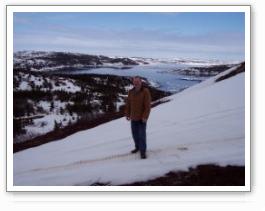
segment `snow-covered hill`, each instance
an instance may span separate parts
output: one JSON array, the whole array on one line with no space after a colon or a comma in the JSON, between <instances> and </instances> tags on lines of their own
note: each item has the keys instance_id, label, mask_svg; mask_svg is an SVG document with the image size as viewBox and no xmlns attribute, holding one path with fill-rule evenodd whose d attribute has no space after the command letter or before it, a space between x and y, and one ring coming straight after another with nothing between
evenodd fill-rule
<instances>
[{"instance_id":1,"label":"snow-covered hill","mask_svg":"<svg viewBox=\"0 0 265 211\"><path fill-rule=\"evenodd\" d=\"M110 57L99 55L93 55L76 53L64 52L56 52L34 51L20 51L14 53L13 65L15 70L18 69L36 71L50 71L66 69L88 68L103 67L101 66L108 67L120 67L138 65L137 61L124 57Z\"/></svg>"},{"instance_id":2,"label":"snow-covered hill","mask_svg":"<svg viewBox=\"0 0 265 211\"><path fill-rule=\"evenodd\" d=\"M245 165L245 128L244 83L245 73L241 72L230 78L218 82L214 80L233 71L238 67L234 67L218 75L170 97L171 101L153 108L147 126L147 142L148 148L146 160L141 160L138 155L128 153L134 148L130 130L130 123L123 118L104 124L92 129L76 133L60 141L49 143L38 147L25 150L14 154L14 186L27 185L45 186L56 185L88 185L99 182L115 185L147 180L161 176L170 171L186 170L190 167L202 164L215 163L221 165Z\"/></svg>"},{"instance_id":3,"label":"snow-covered hill","mask_svg":"<svg viewBox=\"0 0 265 211\"><path fill-rule=\"evenodd\" d=\"M227 65L233 65L238 64L243 61L236 60L226 61L210 59L202 59L182 58L153 58L135 57L131 57L129 58L140 64L149 65L166 64L180 64L189 66L204 67L212 66Z\"/></svg>"}]
</instances>

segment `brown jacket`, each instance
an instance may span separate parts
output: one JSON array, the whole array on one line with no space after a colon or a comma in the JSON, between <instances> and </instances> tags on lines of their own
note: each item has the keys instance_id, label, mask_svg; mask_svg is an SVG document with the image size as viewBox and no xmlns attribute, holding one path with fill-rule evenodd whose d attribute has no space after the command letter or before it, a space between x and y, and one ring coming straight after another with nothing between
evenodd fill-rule
<instances>
[{"instance_id":1,"label":"brown jacket","mask_svg":"<svg viewBox=\"0 0 265 211\"><path fill-rule=\"evenodd\" d=\"M130 119L132 120L137 120L148 119L150 113L151 107L151 97L150 93L148 89L144 87L140 87L142 88L137 92L134 88L129 91L127 101L126 100L125 113L126 117L132 118Z\"/></svg>"}]
</instances>

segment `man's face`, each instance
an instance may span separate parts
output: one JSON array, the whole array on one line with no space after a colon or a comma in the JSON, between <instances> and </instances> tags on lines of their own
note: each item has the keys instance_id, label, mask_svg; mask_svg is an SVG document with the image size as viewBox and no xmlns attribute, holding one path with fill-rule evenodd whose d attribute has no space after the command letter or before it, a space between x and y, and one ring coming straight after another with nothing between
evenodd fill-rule
<instances>
[{"instance_id":1,"label":"man's face","mask_svg":"<svg viewBox=\"0 0 265 211\"><path fill-rule=\"evenodd\" d=\"M141 88L142 82L140 78L136 77L134 78L133 79L133 83L134 87L138 88L136 89Z\"/></svg>"}]
</instances>

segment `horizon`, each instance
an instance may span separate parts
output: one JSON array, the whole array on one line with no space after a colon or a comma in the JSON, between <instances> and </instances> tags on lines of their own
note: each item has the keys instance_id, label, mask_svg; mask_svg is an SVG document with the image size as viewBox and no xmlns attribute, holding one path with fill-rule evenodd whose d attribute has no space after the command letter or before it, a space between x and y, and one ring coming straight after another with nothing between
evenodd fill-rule
<instances>
[{"instance_id":1,"label":"horizon","mask_svg":"<svg viewBox=\"0 0 265 211\"><path fill-rule=\"evenodd\" d=\"M132 13L120 12L111 13L105 12L85 13L71 12L65 13L53 12L55 13L45 12L41 13L33 12L16 12L14 15L14 52L21 51L49 51L64 52L123 57L134 57L174 59L179 58L185 58L203 60L238 61L245 61L245 30L244 13L240 12L197 12L165 13L159 12L153 13L136 12Z\"/></svg>"},{"instance_id":2,"label":"horizon","mask_svg":"<svg viewBox=\"0 0 265 211\"><path fill-rule=\"evenodd\" d=\"M18 50L20 51L15 51L13 52L14 54L20 52L37 52L54 53L62 53L79 54L95 56L106 56L112 58L110 57L125 58L135 58L152 59L169 60L186 60L203 61L208 61L215 62L213 61L224 62L228 62L226 63L233 62L239 62L237 63L245 62L245 59L240 60L230 60L212 59L201 59L190 57L175 57L169 58L157 57L153 57L135 56L129 56L115 55L97 54L85 53L74 51L56 51L50 50L52 51L38 50Z\"/></svg>"}]
</instances>

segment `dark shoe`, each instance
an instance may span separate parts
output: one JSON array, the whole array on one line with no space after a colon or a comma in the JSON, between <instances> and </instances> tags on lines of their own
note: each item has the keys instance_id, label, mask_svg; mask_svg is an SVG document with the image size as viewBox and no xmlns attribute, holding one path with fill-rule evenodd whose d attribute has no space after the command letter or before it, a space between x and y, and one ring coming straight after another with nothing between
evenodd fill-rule
<instances>
[{"instance_id":1,"label":"dark shoe","mask_svg":"<svg viewBox=\"0 0 265 211\"><path fill-rule=\"evenodd\" d=\"M130 152L132 153L136 153L140 150L139 149L135 149Z\"/></svg>"},{"instance_id":2,"label":"dark shoe","mask_svg":"<svg viewBox=\"0 0 265 211\"><path fill-rule=\"evenodd\" d=\"M143 154L141 151L141 159L146 159L146 153L144 152Z\"/></svg>"}]
</instances>

